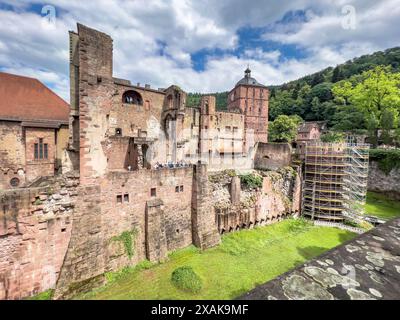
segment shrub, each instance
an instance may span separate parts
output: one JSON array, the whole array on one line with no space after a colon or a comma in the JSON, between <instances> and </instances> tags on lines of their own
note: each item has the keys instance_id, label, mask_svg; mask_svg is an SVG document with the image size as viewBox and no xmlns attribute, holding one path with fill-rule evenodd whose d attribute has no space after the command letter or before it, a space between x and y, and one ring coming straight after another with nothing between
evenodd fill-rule
<instances>
[{"instance_id":1,"label":"shrub","mask_svg":"<svg viewBox=\"0 0 400 320\"><path fill-rule=\"evenodd\" d=\"M245 187L252 189L261 188L262 186L263 179L261 176L252 174L248 174L246 175L240 175L241 184L244 188Z\"/></svg>"},{"instance_id":2,"label":"shrub","mask_svg":"<svg viewBox=\"0 0 400 320\"><path fill-rule=\"evenodd\" d=\"M396 149L391 149L387 150L381 149L371 149L370 152L370 159L378 162L378 167L384 172L388 175L392 170L396 168L400 168L400 150Z\"/></svg>"},{"instance_id":3,"label":"shrub","mask_svg":"<svg viewBox=\"0 0 400 320\"><path fill-rule=\"evenodd\" d=\"M201 279L194 271L191 266L184 266L176 269L172 272L171 280L174 285L178 288L182 290L188 291L193 293L197 293L201 290L202 286L202 282Z\"/></svg>"}]
</instances>

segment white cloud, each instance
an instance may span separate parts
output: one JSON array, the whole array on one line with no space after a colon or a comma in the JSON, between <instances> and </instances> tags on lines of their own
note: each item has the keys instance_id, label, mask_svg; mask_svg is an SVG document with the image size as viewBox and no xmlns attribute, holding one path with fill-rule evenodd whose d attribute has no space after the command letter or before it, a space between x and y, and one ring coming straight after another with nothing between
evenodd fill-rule
<instances>
[{"instance_id":1,"label":"white cloud","mask_svg":"<svg viewBox=\"0 0 400 320\"><path fill-rule=\"evenodd\" d=\"M111 35L114 40L114 76L129 79L133 82L149 83L154 87L166 87L175 82L187 91L210 92L230 90L241 77L248 63L258 81L267 84L280 84L363 54L398 45L400 9L397 0L374 1L370 0L337 0L322 3L309 0L255 1L250 3L240 0L200 1L178 0L164 1L158 0L146 1L108 0L90 1L68 0L47 0L58 9L56 25L52 27L44 24L41 15L26 11L30 3L41 4L39 0L21 0L17 1L3 0L16 8L14 12L0 9L0 67L5 70L38 78L51 86L58 93L68 101L69 92L68 83L68 30L76 30L76 21ZM265 39L296 46L307 52L307 57L299 59L286 58L283 51L263 49L261 44L245 50L238 56L231 54L238 44L238 29L245 26L256 27L269 26ZM223 49L224 55L207 57L203 71L195 71L192 66L191 55L200 49ZM357 13L357 26L355 30L344 30L341 26L342 17L341 9L344 4L354 5ZM306 21L299 20L288 24L277 23L288 11L307 10Z\"/></svg>"}]
</instances>

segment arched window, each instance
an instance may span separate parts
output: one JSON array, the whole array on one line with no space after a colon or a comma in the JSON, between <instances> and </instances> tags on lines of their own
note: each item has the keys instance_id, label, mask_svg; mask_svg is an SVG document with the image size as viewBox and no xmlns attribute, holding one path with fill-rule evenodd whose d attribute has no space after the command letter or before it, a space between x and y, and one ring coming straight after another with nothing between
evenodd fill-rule
<instances>
[{"instance_id":1,"label":"arched window","mask_svg":"<svg viewBox=\"0 0 400 320\"><path fill-rule=\"evenodd\" d=\"M141 95L137 92L133 90L129 90L124 93L122 98L123 102L124 103L128 104L143 105L143 100Z\"/></svg>"}]
</instances>

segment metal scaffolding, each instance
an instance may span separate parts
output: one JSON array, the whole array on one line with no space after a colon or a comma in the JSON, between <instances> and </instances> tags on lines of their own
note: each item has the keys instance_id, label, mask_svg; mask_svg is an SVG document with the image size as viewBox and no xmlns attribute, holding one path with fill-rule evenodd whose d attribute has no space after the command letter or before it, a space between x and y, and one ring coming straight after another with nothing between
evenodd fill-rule
<instances>
[{"instance_id":1,"label":"metal scaffolding","mask_svg":"<svg viewBox=\"0 0 400 320\"><path fill-rule=\"evenodd\" d=\"M330 143L314 142L306 144L305 157L305 165L303 185L303 192L302 211L303 215L315 220L337 221L341 221L348 217L356 217L363 213L363 206L365 203L367 187L369 152L369 145L364 144L342 143Z\"/></svg>"}]
</instances>

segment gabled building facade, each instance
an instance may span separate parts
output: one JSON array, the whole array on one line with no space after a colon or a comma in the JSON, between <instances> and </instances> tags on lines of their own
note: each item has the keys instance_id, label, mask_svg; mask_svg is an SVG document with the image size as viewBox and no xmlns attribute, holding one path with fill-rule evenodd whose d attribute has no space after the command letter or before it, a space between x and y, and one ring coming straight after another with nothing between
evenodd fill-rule
<instances>
[{"instance_id":1,"label":"gabled building facade","mask_svg":"<svg viewBox=\"0 0 400 320\"><path fill-rule=\"evenodd\" d=\"M69 106L65 101L36 79L0 72L0 79L0 189L7 189L21 187L29 184L39 177L52 176L58 171L61 166L62 157L68 141L68 128Z\"/></svg>"}]
</instances>

